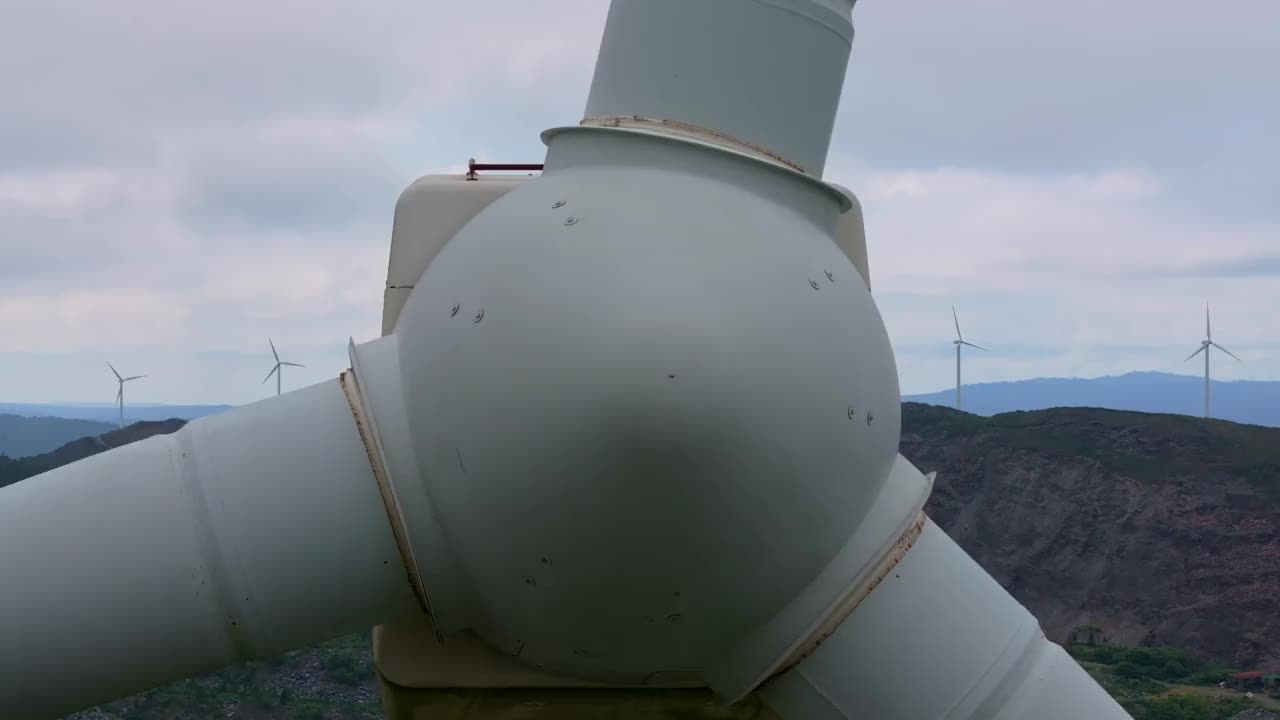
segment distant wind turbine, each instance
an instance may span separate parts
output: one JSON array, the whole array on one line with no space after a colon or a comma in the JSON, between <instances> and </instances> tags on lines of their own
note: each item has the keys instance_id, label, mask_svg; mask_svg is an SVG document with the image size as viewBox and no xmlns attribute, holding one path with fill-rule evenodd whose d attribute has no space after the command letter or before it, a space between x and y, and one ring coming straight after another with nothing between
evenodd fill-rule
<instances>
[{"instance_id":1,"label":"distant wind turbine","mask_svg":"<svg viewBox=\"0 0 1280 720\"><path fill-rule=\"evenodd\" d=\"M956 409L961 409L961 347L966 345L977 349L986 351L985 348L964 340L961 333L955 309L953 305L953 318L955 325L957 337L953 342L956 352Z\"/></svg>"},{"instance_id":2,"label":"distant wind turbine","mask_svg":"<svg viewBox=\"0 0 1280 720\"><path fill-rule=\"evenodd\" d=\"M1206 339L1202 341L1200 347L1185 359L1185 363L1200 353L1204 352L1204 418L1210 417L1210 378L1209 347L1215 347L1238 361L1241 360L1224 347L1212 340L1210 321L1209 307L1206 303Z\"/></svg>"},{"instance_id":3,"label":"distant wind turbine","mask_svg":"<svg viewBox=\"0 0 1280 720\"><path fill-rule=\"evenodd\" d=\"M116 401L119 407L119 428L125 428L123 391L124 383L145 377L145 375L122 377L120 374L108 361L107 364L117 378L119 385Z\"/></svg>"},{"instance_id":4,"label":"distant wind turbine","mask_svg":"<svg viewBox=\"0 0 1280 720\"><path fill-rule=\"evenodd\" d=\"M282 366L303 367L306 366L297 363L281 361L272 341L269 338L269 343L275 360L275 364L272 369L264 379L263 384L274 374L277 378L277 395L281 394L281 384Z\"/></svg>"}]
</instances>

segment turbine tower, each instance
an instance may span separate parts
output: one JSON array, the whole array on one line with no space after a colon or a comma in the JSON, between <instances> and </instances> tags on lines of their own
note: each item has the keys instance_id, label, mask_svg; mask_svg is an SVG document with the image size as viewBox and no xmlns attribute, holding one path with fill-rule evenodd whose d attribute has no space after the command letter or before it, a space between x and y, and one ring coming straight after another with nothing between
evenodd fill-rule
<instances>
[{"instance_id":1,"label":"turbine tower","mask_svg":"<svg viewBox=\"0 0 1280 720\"><path fill-rule=\"evenodd\" d=\"M263 384L273 375L277 377L277 395L281 394L281 366L305 367L304 365L291 362L281 361L274 345L269 337L269 343L275 360L275 364L272 369L264 379Z\"/></svg>"},{"instance_id":2,"label":"turbine tower","mask_svg":"<svg viewBox=\"0 0 1280 720\"><path fill-rule=\"evenodd\" d=\"M956 402L955 406L957 410L961 409L961 347L966 345L977 349L986 351L985 348L964 340L961 333L955 309L953 305L953 320L955 323L957 337L953 342L956 352Z\"/></svg>"},{"instance_id":3,"label":"turbine tower","mask_svg":"<svg viewBox=\"0 0 1280 720\"><path fill-rule=\"evenodd\" d=\"M125 427L123 393L124 383L145 377L145 375L122 377L120 374L108 361L107 364L117 378L119 386L116 398L116 403L119 408L119 428Z\"/></svg>"},{"instance_id":4,"label":"turbine tower","mask_svg":"<svg viewBox=\"0 0 1280 720\"><path fill-rule=\"evenodd\" d=\"M1212 347L1220 350L1238 361L1241 360L1224 347L1212 340L1209 307L1206 303L1206 337L1198 349L1186 358L1185 362L1193 358L1198 354L1204 352L1204 418L1210 417L1210 372L1209 349Z\"/></svg>"}]
</instances>

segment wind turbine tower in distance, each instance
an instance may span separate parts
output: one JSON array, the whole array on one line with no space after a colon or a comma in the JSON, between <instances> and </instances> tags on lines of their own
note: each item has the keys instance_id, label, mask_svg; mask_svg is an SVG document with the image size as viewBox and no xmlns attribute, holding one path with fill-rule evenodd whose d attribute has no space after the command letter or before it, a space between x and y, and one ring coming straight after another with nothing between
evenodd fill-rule
<instances>
[{"instance_id":1,"label":"wind turbine tower in distance","mask_svg":"<svg viewBox=\"0 0 1280 720\"><path fill-rule=\"evenodd\" d=\"M116 399L116 403L119 407L119 428L125 428L123 391L124 383L145 377L145 375L122 377L120 374L108 361L107 364L117 378L119 386Z\"/></svg>"},{"instance_id":2,"label":"wind turbine tower in distance","mask_svg":"<svg viewBox=\"0 0 1280 720\"><path fill-rule=\"evenodd\" d=\"M272 369L264 379L263 384L274 374L277 379L277 395L281 395L281 382L282 366L304 367L306 366L297 363L281 361L274 345L269 337L269 343L275 360L275 364Z\"/></svg>"},{"instance_id":3,"label":"wind turbine tower in distance","mask_svg":"<svg viewBox=\"0 0 1280 720\"><path fill-rule=\"evenodd\" d=\"M964 340L961 333L955 309L953 305L953 319L955 326L957 337L953 342L955 346L956 356L956 402L955 406L957 410L961 409L961 389L962 385L961 378L961 348L966 345L977 349L986 351L985 348Z\"/></svg>"},{"instance_id":4,"label":"wind turbine tower in distance","mask_svg":"<svg viewBox=\"0 0 1280 720\"><path fill-rule=\"evenodd\" d=\"M1204 352L1204 418L1210 418L1210 374L1209 351L1211 347L1216 348L1238 361L1241 360L1224 347L1212 340L1209 307L1206 303L1206 339L1201 342L1201 346L1183 361L1188 361L1200 353Z\"/></svg>"}]
</instances>

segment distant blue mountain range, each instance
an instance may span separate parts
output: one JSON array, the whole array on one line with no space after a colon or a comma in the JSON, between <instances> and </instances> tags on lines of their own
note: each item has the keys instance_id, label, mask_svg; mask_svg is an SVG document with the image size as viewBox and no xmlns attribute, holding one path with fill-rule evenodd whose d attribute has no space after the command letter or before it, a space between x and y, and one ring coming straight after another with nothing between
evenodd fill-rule
<instances>
[{"instance_id":1,"label":"distant blue mountain range","mask_svg":"<svg viewBox=\"0 0 1280 720\"><path fill-rule=\"evenodd\" d=\"M113 404L99 403L37 404L0 402L0 413L33 417L56 417L116 423L120 413ZM157 421L175 418L189 420L223 411L232 407L231 405L193 405L127 404L125 408L126 424L142 420Z\"/></svg>"},{"instance_id":2,"label":"distant blue mountain range","mask_svg":"<svg viewBox=\"0 0 1280 720\"><path fill-rule=\"evenodd\" d=\"M1203 377L1154 372L1134 372L1122 375L1093 378L1046 378L968 385L963 388L963 410L977 415L989 415L1020 410L1035 410L1056 407L1094 407L1155 413L1165 413L1203 416ZM1280 381L1211 381L1211 415L1216 418L1256 425L1280 427ZM921 395L904 396L902 400L953 407L956 392L952 389Z\"/></svg>"}]
</instances>

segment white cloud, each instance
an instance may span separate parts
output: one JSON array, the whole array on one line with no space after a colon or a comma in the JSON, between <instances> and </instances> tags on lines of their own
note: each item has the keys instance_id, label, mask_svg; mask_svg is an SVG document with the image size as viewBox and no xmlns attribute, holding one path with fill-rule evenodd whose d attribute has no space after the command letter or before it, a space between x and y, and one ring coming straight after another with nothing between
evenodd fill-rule
<instances>
[{"instance_id":1,"label":"white cloud","mask_svg":"<svg viewBox=\"0 0 1280 720\"><path fill-rule=\"evenodd\" d=\"M1132 170L1105 171L1093 176L1032 177L959 170L875 172L862 169L851 183L863 203L876 296L898 353L904 393L945 388L953 379L951 303L958 307L965 336L990 348L991 354L974 353L967 376L973 382L1023 377L1112 374L1135 370L1192 371L1181 362L1203 336L1205 302L1213 303L1217 338L1247 361L1215 370L1220 377L1280 378L1280 314L1267 311L1267 301L1280 287L1280 268L1250 276L1222 274L1216 268L1280 257L1280 222L1250 227L1219 226L1205 219L1192 223L1168 213L1160 179Z\"/></svg>"},{"instance_id":2,"label":"white cloud","mask_svg":"<svg viewBox=\"0 0 1280 720\"><path fill-rule=\"evenodd\" d=\"M540 130L580 119L608 3L588 0L357 3L349 0L202 3L137 0L98 6L51 0L0 9L0 85L6 89L0 141L0 368L0 400L69 399L98 392L105 357L153 374L133 392L139 400L239 401L261 396L268 335L307 365L290 382L330 378L346 366L345 337L377 334L393 204L402 187L420 174L478 159L537 161ZM935 389L951 382L949 304L956 302L967 332L993 349L965 372L974 380L1049 374L1092 374L1179 364L1199 337L1203 301L1214 303L1216 336L1247 361L1221 374L1272 378L1277 374L1276 315L1264 311L1280 276L1280 140L1270 128L1280 106L1269 72L1280 64L1280 5L1229 0L1210 6L1188 0L1057 4L981 0L960 4L859 3L854 13L858 32L828 174L854 188L864 203L877 297L897 346L905 391Z\"/></svg>"}]
</instances>

